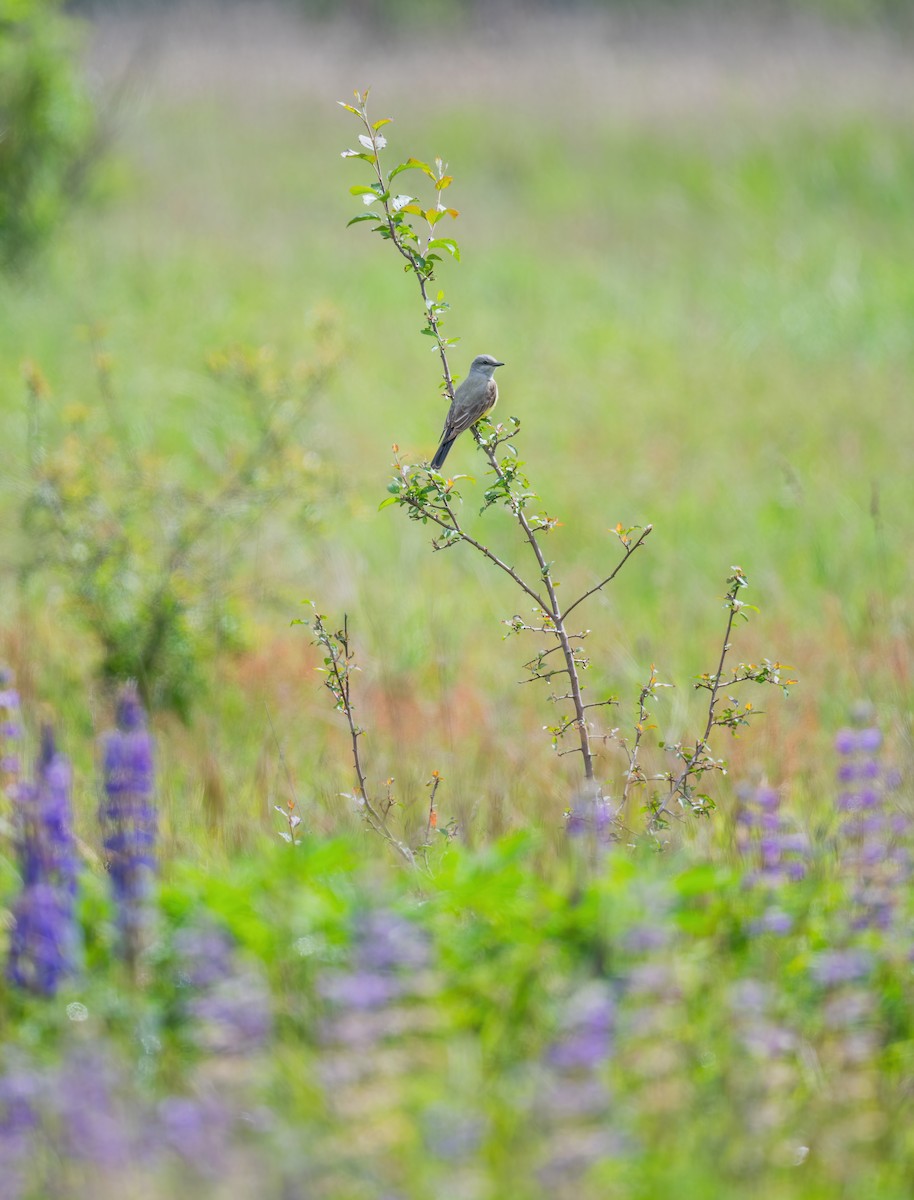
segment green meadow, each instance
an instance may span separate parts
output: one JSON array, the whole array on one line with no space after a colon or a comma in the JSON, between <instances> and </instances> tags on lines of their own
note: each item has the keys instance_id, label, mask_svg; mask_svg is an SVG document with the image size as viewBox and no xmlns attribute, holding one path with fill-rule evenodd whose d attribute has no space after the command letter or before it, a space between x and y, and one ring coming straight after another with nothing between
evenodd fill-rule
<instances>
[{"instance_id":1,"label":"green meadow","mask_svg":"<svg viewBox=\"0 0 914 1200\"><path fill-rule=\"evenodd\" d=\"M205 1194L518 1200L542 1196L901 1197L910 1195L911 991L908 875L857 879L836 804L837 731L881 730L886 811L909 813L912 743L911 515L914 510L914 76L911 43L871 28L735 19L542 17L408 36L247 9L101 16L85 26L85 63L104 114L105 143L80 201L25 269L0 277L0 659L13 669L26 717L26 759L47 720L73 763L74 826L85 876L79 906L85 974L62 993L126 1058L131 1087L198 1098L252 1088L274 1115L266 1175L242 1137ZM432 457L447 408L415 281L360 216L368 164L341 156L361 130L337 103L369 85L372 117L389 117L387 168L411 156L447 161L461 258L438 264L457 374L480 352L500 357L498 420L520 420L515 446L545 512L560 523L543 537L562 595L575 596L609 574L621 554L615 528L654 527L642 550L578 613L587 635L586 697L619 701L595 712L599 732L634 736L639 692L654 668L663 683L644 734L645 764L661 773L670 763L659 742L695 741L708 715L695 677L718 669L732 565L746 572L749 621L735 625L730 663L777 661L796 685L739 691L759 711L737 735L715 732L711 815L680 814L652 834L635 790L618 846L568 838L567 813L579 803L580 760L554 752L546 686L521 680L534 648L503 623L531 608L509 579L465 545L434 552L431 529L386 506L394 453L413 464ZM155 571L166 536L256 445L269 403L307 390L309 401L279 454L289 482L252 516L219 500L194 586L195 619L215 628L184 648L196 688L188 712L154 703L160 923L145 963L120 966L97 826L99 737L110 725L114 691L74 568L46 562L27 515L36 471L52 460L91 511L81 471L135 512L135 572ZM187 1002L186 938L202 914L226 931L272 1009L272 1032L221 1059L200 1004ZM307 602L351 634L358 668L351 678L364 766L375 796L392 795L391 827L412 848L428 837L431 779L440 836L418 875L402 868L355 812L349 730L324 685ZM467 529L508 563L529 569L529 551L503 508L482 512L486 460L466 435L450 451ZM389 992L375 1036L345 1016L349 967L388 917L423 932L376 972ZM3 1036L47 1065L64 1043L64 1010L2 985ZM777 796L779 829L795 839L772 874L747 795ZM17 1196L93 1194L84 1174L49 1168ZM610 802L622 795L626 758L608 737L596 773ZM549 1100L594 1071L620 1101ZM18 882L11 839L0 856L5 915ZM892 918L851 921L883 887ZM280 842L290 801L301 816L298 847ZM575 1037L610 1038L614 1043L578 1062ZM354 1063L364 1051L376 1073L363 1080ZM869 770L863 743L846 760Z\"/></svg>"},{"instance_id":2,"label":"green meadow","mask_svg":"<svg viewBox=\"0 0 914 1200\"><path fill-rule=\"evenodd\" d=\"M6 554L16 555L16 504L24 484L25 393L20 363L31 360L46 375L48 427L61 427L72 409L102 409L94 363L100 345L110 360L117 417L162 472L190 474L208 445L244 443L243 415L230 389L215 387L204 366L209 354L232 347L267 347L279 370L320 355L334 359L299 440L302 454L317 455L331 479L308 530L270 520L233 540L241 639L233 652L203 666L212 688L191 731L169 731L166 750L198 798L182 805L174 836L191 832L201 790L201 747L229 798L226 817L252 834L269 823L269 804L253 795L257 769L283 792L277 765L280 742L306 806L323 823L345 822L338 798L349 766L317 679L307 630L288 626L305 597L333 617L347 612L360 659L359 700L375 777L396 776L409 820L433 768L445 775L441 803L473 838L536 821L558 826L576 771L556 761L540 729L550 716L543 694L517 686L526 655L499 623L516 611L509 584L463 550L431 554L426 530L379 509L395 442L414 461L432 454L443 417L436 359L417 335L423 316L416 291L387 250L361 226L346 230L361 165L339 158L356 133L335 102L380 75L371 97L375 116L389 116L392 159L442 155L453 176L462 262L441 264L456 371L490 349L505 360L499 416L518 416L520 454L548 513L562 521L549 544L564 587L581 587L614 562L616 525L654 524L651 540L587 614L593 693L618 695L611 726L626 726L651 663L675 686L658 707L660 735L675 741L700 719L691 695L691 678L713 667L722 634L721 599L730 564L742 565L759 615L739 631L734 656L789 663L800 683L789 700L765 696L768 713L751 732L718 748L736 776L785 785L804 812L813 810L833 731L860 700L906 745L911 663L907 536L913 482L914 151L903 76L853 37L823 49L813 39L806 74L779 86L771 64L788 55L777 39L743 74L725 31L717 47L644 34L618 58L608 37L603 55L586 31L545 28L565 52L531 60L533 38L506 52L487 94L485 65L462 43L379 48L292 27L302 61L278 51L271 75L270 30L254 36L254 48L204 25L192 27L183 58L192 62L196 44L202 82L181 57L176 34L110 77L128 79L110 116L115 135L92 202L71 219L26 278L3 281L2 364ZM35 696L88 729L92 642L67 625L65 587L50 588L26 635L17 635L15 591L8 587L10 655L26 665ZM513 529L493 513L478 528L509 557L523 555ZM469 80L452 97L434 84L452 56L459 72L479 72L478 88ZM451 469L482 477L470 445L461 445ZM603 770L611 788L620 763L608 751ZM102 36L98 60L118 60Z\"/></svg>"}]
</instances>

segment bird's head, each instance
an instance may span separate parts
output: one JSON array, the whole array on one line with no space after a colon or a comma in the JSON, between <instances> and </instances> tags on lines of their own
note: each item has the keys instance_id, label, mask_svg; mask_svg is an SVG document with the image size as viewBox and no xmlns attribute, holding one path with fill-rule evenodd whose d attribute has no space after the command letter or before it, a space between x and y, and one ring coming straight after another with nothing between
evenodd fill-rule
<instances>
[{"instance_id":1,"label":"bird's head","mask_svg":"<svg viewBox=\"0 0 914 1200\"><path fill-rule=\"evenodd\" d=\"M492 377L496 368L506 364L487 354L476 356L470 365L470 371L482 374L488 378Z\"/></svg>"}]
</instances>

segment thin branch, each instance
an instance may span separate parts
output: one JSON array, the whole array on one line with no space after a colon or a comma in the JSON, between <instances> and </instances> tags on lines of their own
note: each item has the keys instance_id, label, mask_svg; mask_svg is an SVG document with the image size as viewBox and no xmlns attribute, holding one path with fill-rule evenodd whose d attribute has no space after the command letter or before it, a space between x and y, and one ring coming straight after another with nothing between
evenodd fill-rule
<instances>
[{"instance_id":1,"label":"thin branch","mask_svg":"<svg viewBox=\"0 0 914 1200\"><path fill-rule=\"evenodd\" d=\"M735 620L742 607L736 597L743 584L743 575L739 573L734 577L726 598L728 610L728 617L717 670L712 679L706 726L684 771L676 778L670 778L670 797L682 793L689 776L696 773L695 763L702 760L707 752L711 733L715 723L716 708L723 681L723 673L726 657L731 648L730 638Z\"/></svg>"},{"instance_id":2,"label":"thin branch","mask_svg":"<svg viewBox=\"0 0 914 1200\"><path fill-rule=\"evenodd\" d=\"M575 608L585 600L608 585L617 575L628 560L643 543L652 531L652 525L648 524L643 530L637 541L630 546L626 547L625 554L616 567L605 579L587 591L576 600L564 611L563 615L566 619Z\"/></svg>"},{"instance_id":3,"label":"thin branch","mask_svg":"<svg viewBox=\"0 0 914 1200\"><path fill-rule=\"evenodd\" d=\"M350 689L350 664L352 656L349 646L348 629L348 617L344 616L343 629L334 635L327 632L320 615L316 615L314 625L318 640L328 652L327 667L328 680L326 684L346 719L350 734L352 757L362 803L372 828L388 841L411 866L416 866L415 858L411 850L392 833L383 814L377 811L368 794L366 777L362 766L358 741L363 731L356 724Z\"/></svg>"}]
</instances>

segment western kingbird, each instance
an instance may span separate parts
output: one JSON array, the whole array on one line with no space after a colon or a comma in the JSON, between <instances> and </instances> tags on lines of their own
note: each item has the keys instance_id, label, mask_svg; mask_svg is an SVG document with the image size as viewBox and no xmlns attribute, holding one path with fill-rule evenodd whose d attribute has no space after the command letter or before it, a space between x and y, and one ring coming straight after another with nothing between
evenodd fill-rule
<instances>
[{"instance_id":1,"label":"western kingbird","mask_svg":"<svg viewBox=\"0 0 914 1200\"><path fill-rule=\"evenodd\" d=\"M493 377L495 369L504 363L485 353L474 358L466 377L457 388L447 416L439 445L431 464L432 470L440 470L453 443L461 433L470 428L495 406L498 396L498 389Z\"/></svg>"}]
</instances>

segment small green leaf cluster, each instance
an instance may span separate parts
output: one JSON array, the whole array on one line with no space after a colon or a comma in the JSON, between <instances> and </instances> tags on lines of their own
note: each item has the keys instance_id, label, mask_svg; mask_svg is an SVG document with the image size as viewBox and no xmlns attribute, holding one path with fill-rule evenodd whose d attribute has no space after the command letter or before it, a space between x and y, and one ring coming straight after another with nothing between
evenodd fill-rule
<instances>
[{"instance_id":1,"label":"small green leaf cluster","mask_svg":"<svg viewBox=\"0 0 914 1200\"><path fill-rule=\"evenodd\" d=\"M748 579L740 567L733 567L727 580L728 588L723 605L728 617L719 663L716 671L701 673L692 684L695 689L708 694L707 720L703 734L694 741L659 742L660 750L673 757L677 765L656 775L646 775L640 763L638 751L643 733L654 725L649 723L648 700L656 699L656 688L671 685L659 683L652 666L650 679L641 693L635 740L631 743L614 731L615 738L629 755L628 786L645 786L650 782L662 784L651 793L644 807L651 829L665 829L676 810L684 809L697 816L706 816L716 807L704 780L715 773L727 774L726 761L711 754L711 740L716 730L727 730L734 736L764 712L749 701L742 701L730 691L747 683L779 687L786 696L797 680L783 677L789 668L765 658L760 664L742 663L725 670L726 659L731 647L731 633L736 619L746 620L754 607L740 600L739 595L748 585Z\"/></svg>"},{"instance_id":2,"label":"small green leaf cluster","mask_svg":"<svg viewBox=\"0 0 914 1200\"><path fill-rule=\"evenodd\" d=\"M372 230L385 240L392 242L405 261L404 270L413 272L419 282L425 308L426 323L421 332L434 340L439 350L455 343L457 339L444 337L439 328L449 307L440 288L433 298L426 288L434 279L436 266L444 255L460 261L460 247L453 237L440 235L436 228L444 218L457 219L458 210L446 204L444 194L454 180L442 158L436 157L431 164L411 156L386 171L381 166L381 153L387 146L387 138L380 130L391 123L390 117L370 122L367 111L368 89L355 93L356 105L340 101L341 107L358 118L365 131L359 135L359 149L346 149L341 157L366 162L372 167L375 178L371 183L352 185L350 193L361 198L364 205L373 210L352 218L347 224L372 223ZM406 172L418 172L431 186L434 200L430 204L411 194L393 190L393 181Z\"/></svg>"}]
</instances>

